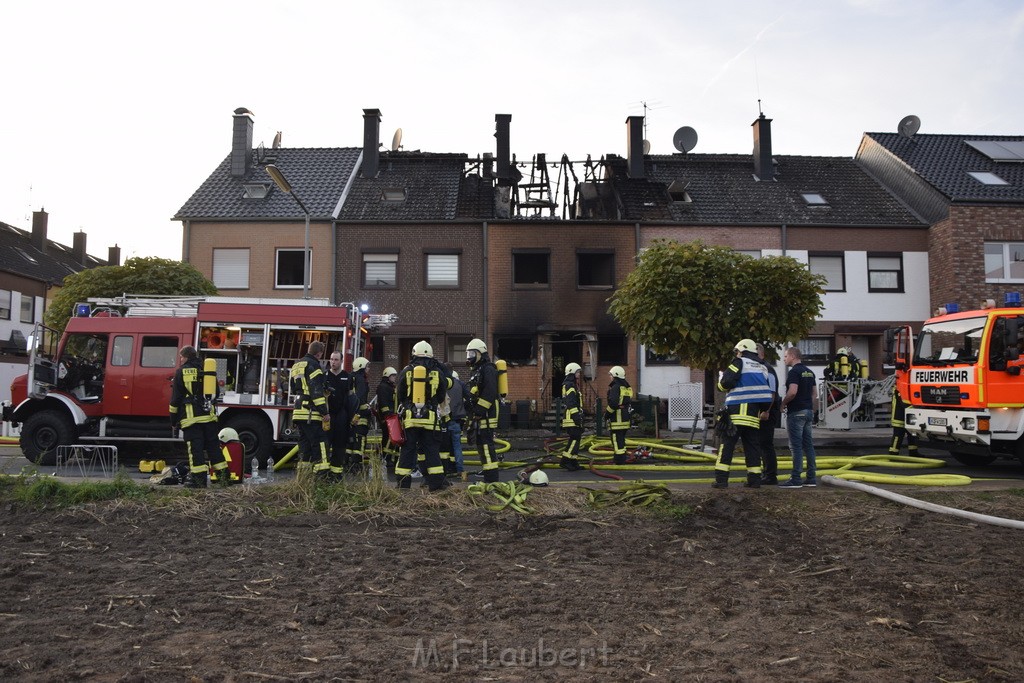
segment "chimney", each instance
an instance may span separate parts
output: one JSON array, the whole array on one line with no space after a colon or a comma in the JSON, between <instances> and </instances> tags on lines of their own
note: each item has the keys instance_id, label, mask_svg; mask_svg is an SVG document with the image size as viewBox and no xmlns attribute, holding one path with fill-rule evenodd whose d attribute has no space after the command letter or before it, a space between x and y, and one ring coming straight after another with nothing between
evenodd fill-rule
<instances>
[{"instance_id":1,"label":"chimney","mask_svg":"<svg viewBox=\"0 0 1024 683\"><path fill-rule=\"evenodd\" d=\"M86 246L86 233L80 230L73 234L72 254L75 261L84 266L88 265Z\"/></svg>"},{"instance_id":2,"label":"chimney","mask_svg":"<svg viewBox=\"0 0 1024 683\"><path fill-rule=\"evenodd\" d=\"M379 132L381 113L379 109L363 109L364 125L363 154L361 169L361 175L365 178L374 178L378 175L379 163L379 151L380 143Z\"/></svg>"},{"instance_id":3,"label":"chimney","mask_svg":"<svg viewBox=\"0 0 1024 683\"><path fill-rule=\"evenodd\" d=\"M39 211L33 212L31 240L31 244L42 253L46 253L48 216L44 208Z\"/></svg>"},{"instance_id":4,"label":"chimney","mask_svg":"<svg viewBox=\"0 0 1024 683\"><path fill-rule=\"evenodd\" d=\"M494 155L488 152L483 154L482 167L482 178L494 178Z\"/></svg>"},{"instance_id":5,"label":"chimney","mask_svg":"<svg viewBox=\"0 0 1024 683\"><path fill-rule=\"evenodd\" d=\"M116 244L113 246L108 248L108 253L107 266L120 266L120 259L121 255L120 253L120 249Z\"/></svg>"},{"instance_id":6,"label":"chimney","mask_svg":"<svg viewBox=\"0 0 1024 683\"><path fill-rule=\"evenodd\" d=\"M244 178L247 173L251 158L253 130L253 113L244 107L235 110L233 117L233 126L231 160L231 176L235 178Z\"/></svg>"},{"instance_id":7,"label":"chimney","mask_svg":"<svg viewBox=\"0 0 1024 683\"><path fill-rule=\"evenodd\" d=\"M771 119L767 119L762 112L756 121L752 124L754 133L754 142L753 151L755 175L762 181L770 181L774 179L774 168L772 158L771 129Z\"/></svg>"},{"instance_id":8,"label":"chimney","mask_svg":"<svg viewBox=\"0 0 1024 683\"><path fill-rule=\"evenodd\" d=\"M643 153L643 128L644 116L631 116L626 118L627 128L628 166L627 170L629 178L644 178L645 176Z\"/></svg>"},{"instance_id":9,"label":"chimney","mask_svg":"<svg viewBox=\"0 0 1024 683\"><path fill-rule=\"evenodd\" d=\"M499 185L511 185L512 173L510 147L510 127L511 115L507 114L495 114L496 130L494 135L497 140L496 148L497 168L497 176L499 181Z\"/></svg>"}]
</instances>

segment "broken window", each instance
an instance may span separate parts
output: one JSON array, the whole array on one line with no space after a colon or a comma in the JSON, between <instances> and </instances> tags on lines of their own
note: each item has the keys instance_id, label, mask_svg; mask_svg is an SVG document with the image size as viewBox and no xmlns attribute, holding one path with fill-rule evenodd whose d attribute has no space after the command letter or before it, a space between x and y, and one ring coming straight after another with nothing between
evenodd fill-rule
<instances>
[{"instance_id":1,"label":"broken window","mask_svg":"<svg viewBox=\"0 0 1024 683\"><path fill-rule=\"evenodd\" d=\"M598 365L628 365L627 354L628 343L625 335L619 334L617 335L598 335L597 360Z\"/></svg>"},{"instance_id":2,"label":"broken window","mask_svg":"<svg viewBox=\"0 0 1024 683\"><path fill-rule=\"evenodd\" d=\"M528 336L508 336L504 337L497 337L495 341L496 353L497 358L504 360L509 363L522 364L529 363L535 359L533 338Z\"/></svg>"},{"instance_id":3,"label":"broken window","mask_svg":"<svg viewBox=\"0 0 1024 683\"><path fill-rule=\"evenodd\" d=\"M615 267L614 252L605 250L601 251L581 250L577 252L577 284L580 289L610 289L614 287L615 281Z\"/></svg>"},{"instance_id":4,"label":"broken window","mask_svg":"<svg viewBox=\"0 0 1024 683\"><path fill-rule=\"evenodd\" d=\"M513 250L512 257L512 266L513 286L519 288L548 288L550 284L550 253L548 249L538 250Z\"/></svg>"}]
</instances>

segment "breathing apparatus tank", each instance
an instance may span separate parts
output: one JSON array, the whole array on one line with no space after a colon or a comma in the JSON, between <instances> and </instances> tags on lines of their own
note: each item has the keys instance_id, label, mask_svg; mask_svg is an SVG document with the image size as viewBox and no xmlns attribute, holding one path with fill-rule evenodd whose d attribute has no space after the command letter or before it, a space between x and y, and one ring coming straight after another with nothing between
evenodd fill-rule
<instances>
[{"instance_id":1,"label":"breathing apparatus tank","mask_svg":"<svg viewBox=\"0 0 1024 683\"><path fill-rule=\"evenodd\" d=\"M424 407L426 400L426 391L427 369L424 365L416 365L413 369L413 375L412 398L414 405L418 408Z\"/></svg>"},{"instance_id":2,"label":"breathing apparatus tank","mask_svg":"<svg viewBox=\"0 0 1024 683\"><path fill-rule=\"evenodd\" d=\"M497 382L498 392L501 398L506 398L508 394L508 388L507 365L506 361L502 360L496 360L495 365L497 372Z\"/></svg>"},{"instance_id":3,"label":"breathing apparatus tank","mask_svg":"<svg viewBox=\"0 0 1024 683\"><path fill-rule=\"evenodd\" d=\"M214 358L205 358L203 366L204 370L203 375L203 395L211 399L217 395L217 385L216 362Z\"/></svg>"}]
</instances>

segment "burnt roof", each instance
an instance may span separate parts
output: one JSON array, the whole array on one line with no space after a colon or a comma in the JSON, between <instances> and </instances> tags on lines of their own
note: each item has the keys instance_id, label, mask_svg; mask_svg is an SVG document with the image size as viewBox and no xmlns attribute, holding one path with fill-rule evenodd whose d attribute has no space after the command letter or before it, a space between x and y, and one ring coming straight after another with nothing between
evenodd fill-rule
<instances>
[{"instance_id":1,"label":"burnt roof","mask_svg":"<svg viewBox=\"0 0 1024 683\"><path fill-rule=\"evenodd\" d=\"M967 143L968 141L1024 143L1024 136L948 134L916 134L911 139L897 133L876 133L864 133L900 160L929 185L952 201L1024 202L1024 163L1020 161L995 161ZM994 173L1008 183L1005 185L987 185L966 174L973 171Z\"/></svg>"},{"instance_id":2,"label":"burnt roof","mask_svg":"<svg viewBox=\"0 0 1024 683\"><path fill-rule=\"evenodd\" d=\"M229 154L178 211L172 220L268 220L280 219L293 220L303 215L295 199L278 189L262 164L251 164L244 177L232 177L231 172L231 155ZM361 148L344 147L340 148L281 148L265 151L264 164L273 162L291 184L294 193L306 207L313 220L331 220L360 157ZM269 190L266 196L260 199L245 198L245 186L250 183L268 185Z\"/></svg>"},{"instance_id":3,"label":"burnt roof","mask_svg":"<svg viewBox=\"0 0 1024 683\"><path fill-rule=\"evenodd\" d=\"M755 177L752 155L732 154L645 155L645 178L632 179L627 176L627 159L613 155L606 157L607 176L615 189L622 211L621 219L628 220L693 224L722 224L902 226L926 226L913 213L861 169L853 159L844 157L774 156L776 179L762 182ZM828 204L810 206L803 197L804 192L820 194ZM672 201L668 190L672 185L688 195L691 201Z\"/></svg>"},{"instance_id":4,"label":"burnt roof","mask_svg":"<svg viewBox=\"0 0 1024 683\"><path fill-rule=\"evenodd\" d=\"M467 158L466 154L451 154L397 151L380 152L378 175L373 178L365 178L360 174L355 178L338 218L342 221L421 221L454 220L457 215L460 185Z\"/></svg>"},{"instance_id":5,"label":"burnt roof","mask_svg":"<svg viewBox=\"0 0 1024 683\"><path fill-rule=\"evenodd\" d=\"M87 255L87 266L76 261L71 248L48 239L45 254L33 246L30 232L0 222L0 271L11 273L37 281L61 284L65 277L93 267L108 265L106 261Z\"/></svg>"}]
</instances>

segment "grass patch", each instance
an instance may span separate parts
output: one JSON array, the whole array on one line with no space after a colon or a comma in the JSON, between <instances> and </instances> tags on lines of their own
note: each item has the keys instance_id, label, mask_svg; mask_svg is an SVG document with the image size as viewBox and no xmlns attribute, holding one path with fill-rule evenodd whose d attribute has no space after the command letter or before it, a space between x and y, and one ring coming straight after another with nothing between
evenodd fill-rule
<instances>
[{"instance_id":1,"label":"grass patch","mask_svg":"<svg viewBox=\"0 0 1024 683\"><path fill-rule=\"evenodd\" d=\"M68 483L53 477L38 476L34 473L26 472L14 477L6 476L0 482L0 495L7 502L35 508L53 508L60 509L95 502L118 500L142 500L150 494L150 488L136 483L122 469L111 480L89 481L74 483Z\"/></svg>"}]
</instances>

